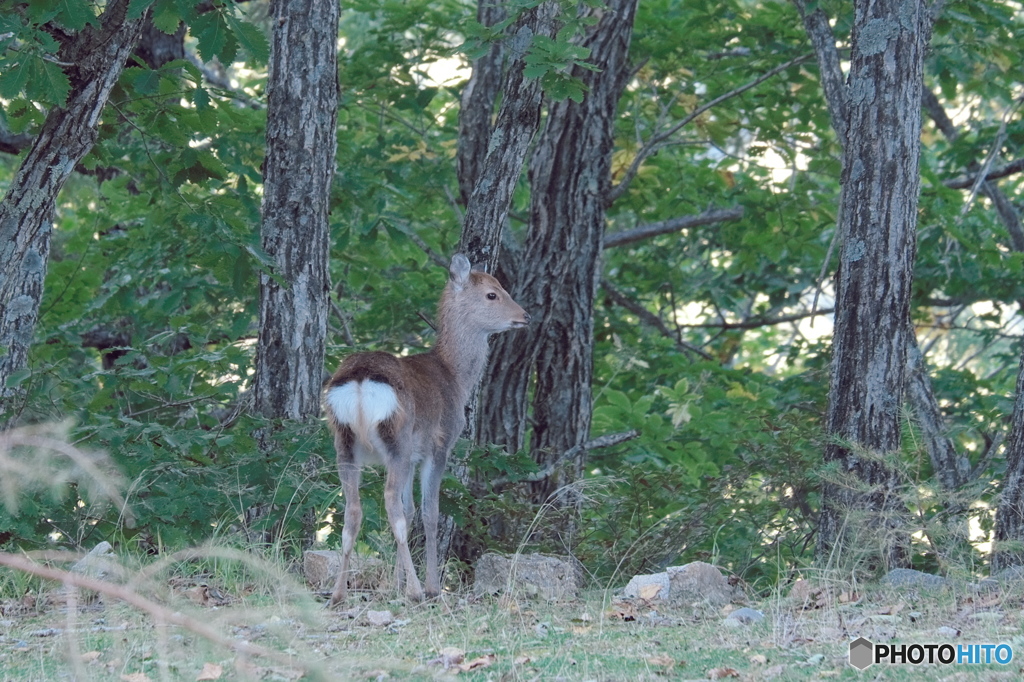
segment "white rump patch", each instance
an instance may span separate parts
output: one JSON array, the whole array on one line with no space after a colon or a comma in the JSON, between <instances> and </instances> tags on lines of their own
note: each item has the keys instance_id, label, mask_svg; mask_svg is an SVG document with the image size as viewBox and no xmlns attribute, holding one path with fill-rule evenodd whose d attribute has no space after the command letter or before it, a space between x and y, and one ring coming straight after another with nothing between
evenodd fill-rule
<instances>
[{"instance_id":1,"label":"white rump patch","mask_svg":"<svg viewBox=\"0 0 1024 682\"><path fill-rule=\"evenodd\" d=\"M328 389L325 401L339 423L355 427L362 422L367 425L373 425L386 420L397 412L399 405L397 394L389 384L367 380L361 382L354 381Z\"/></svg>"}]
</instances>

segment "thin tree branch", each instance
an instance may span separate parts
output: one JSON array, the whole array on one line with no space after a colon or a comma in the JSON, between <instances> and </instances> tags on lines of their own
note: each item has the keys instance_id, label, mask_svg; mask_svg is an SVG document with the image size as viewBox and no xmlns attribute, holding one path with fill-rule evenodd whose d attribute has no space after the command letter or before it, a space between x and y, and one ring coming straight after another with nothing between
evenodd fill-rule
<instances>
[{"instance_id":1,"label":"thin tree branch","mask_svg":"<svg viewBox=\"0 0 1024 682\"><path fill-rule=\"evenodd\" d=\"M989 445L986 449L978 463L970 473L969 480L974 481L979 479L984 473L1002 446L1006 436L1006 431L999 431L994 437Z\"/></svg>"},{"instance_id":2,"label":"thin tree branch","mask_svg":"<svg viewBox=\"0 0 1024 682\"><path fill-rule=\"evenodd\" d=\"M500 477L491 481L490 486L495 487L509 483L530 482L537 482L549 477L564 463L574 458L582 452L614 446L641 436L640 432L634 429L629 431L607 434L588 441L572 448L560 454L557 458L542 469L522 477Z\"/></svg>"},{"instance_id":3,"label":"thin tree branch","mask_svg":"<svg viewBox=\"0 0 1024 682\"><path fill-rule=\"evenodd\" d=\"M644 161L657 151L665 141L673 136L684 127L710 109L757 86L789 68L810 59L811 55L803 55L773 68L751 81L717 97L700 106L674 125L652 136L637 153L620 182L612 188L606 199L606 206L610 206L615 201L624 194L630 184L637 174Z\"/></svg>"},{"instance_id":4,"label":"thin tree branch","mask_svg":"<svg viewBox=\"0 0 1024 682\"><path fill-rule=\"evenodd\" d=\"M36 136L29 133L13 133L0 123L0 152L11 154L17 154L31 146Z\"/></svg>"},{"instance_id":5,"label":"thin tree branch","mask_svg":"<svg viewBox=\"0 0 1024 682\"><path fill-rule=\"evenodd\" d=\"M742 219L744 212L743 206L735 208L710 210L700 214L680 217L658 222L638 226L634 228L605 235L603 245L604 249L620 246L656 236L694 227L720 222Z\"/></svg>"},{"instance_id":6,"label":"thin tree branch","mask_svg":"<svg viewBox=\"0 0 1024 682\"><path fill-rule=\"evenodd\" d=\"M821 315L832 314L835 308L827 308L771 318L760 317L734 323L723 321L719 323L683 324L678 325L683 328L708 328L728 330L735 329L754 329L797 321Z\"/></svg>"},{"instance_id":7,"label":"thin tree branch","mask_svg":"<svg viewBox=\"0 0 1024 682\"><path fill-rule=\"evenodd\" d=\"M349 320L333 298L329 298L329 300L332 310L341 323L344 338L348 346L353 347L356 345L351 330Z\"/></svg>"},{"instance_id":8,"label":"thin tree branch","mask_svg":"<svg viewBox=\"0 0 1024 682\"><path fill-rule=\"evenodd\" d=\"M908 338L906 391L909 402L914 406L917 419L934 470L943 488L947 491L954 491L968 481L970 462L965 458L960 457L953 442L946 433L946 424L934 392L927 368L915 337L912 333Z\"/></svg>"},{"instance_id":9,"label":"thin tree branch","mask_svg":"<svg viewBox=\"0 0 1024 682\"><path fill-rule=\"evenodd\" d=\"M805 28L816 54L820 75L820 80L830 114L833 127L836 131L842 146L846 146L848 118L848 97L835 37L827 16L821 8L817 6L811 13L807 12L806 0L793 0L802 18Z\"/></svg>"},{"instance_id":10,"label":"thin tree branch","mask_svg":"<svg viewBox=\"0 0 1024 682\"><path fill-rule=\"evenodd\" d=\"M1017 159L1005 165L990 170L984 174L984 180L988 181L1003 178L1024 171L1024 158ZM979 177L976 173L969 175L962 175L952 179L942 182L946 187L954 189L964 189L972 187Z\"/></svg>"},{"instance_id":11,"label":"thin tree branch","mask_svg":"<svg viewBox=\"0 0 1024 682\"><path fill-rule=\"evenodd\" d=\"M602 277L601 286L612 300L616 304L635 314L644 322L658 330L664 336L672 340L680 351L696 354L707 360L714 360L713 356L698 348L686 343L677 337L661 318L649 311L641 305L624 294Z\"/></svg>"},{"instance_id":12,"label":"thin tree branch","mask_svg":"<svg viewBox=\"0 0 1024 682\"><path fill-rule=\"evenodd\" d=\"M980 184L980 190L992 201L998 215L1009 235L1012 248L1018 252L1024 252L1024 229L1019 212L995 183L989 182L990 172ZM922 88L922 101L923 107L937 127L951 143L959 139L959 132L935 94L927 87ZM981 165L974 160L967 169L974 175L973 181L965 183L963 188L976 186L979 179L978 175L982 172ZM1019 164L1024 170L1024 158ZM946 186L953 187L948 180Z\"/></svg>"}]
</instances>

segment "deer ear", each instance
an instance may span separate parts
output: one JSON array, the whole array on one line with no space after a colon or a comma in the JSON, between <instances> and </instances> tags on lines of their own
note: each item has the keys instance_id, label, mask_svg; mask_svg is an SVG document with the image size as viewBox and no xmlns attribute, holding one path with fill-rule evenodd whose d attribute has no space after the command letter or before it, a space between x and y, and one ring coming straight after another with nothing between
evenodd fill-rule
<instances>
[{"instance_id":1,"label":"deer ear","mask_svg":"<svg viewBox=\"0 0 1024 682\"><path fill-rule=\"evenodd\" d=\"M465 255L457 253L452 258L449 270L450 274L450 281L457 289L461 289L468 283L471 270L471 266L469 261Z\"/></svg>"}]
</instances>

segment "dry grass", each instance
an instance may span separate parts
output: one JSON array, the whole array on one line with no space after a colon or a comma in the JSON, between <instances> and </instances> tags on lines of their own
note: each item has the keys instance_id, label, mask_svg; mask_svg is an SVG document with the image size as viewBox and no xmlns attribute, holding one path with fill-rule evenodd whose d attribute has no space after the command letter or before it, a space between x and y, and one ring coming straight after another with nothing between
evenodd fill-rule
<instances>
[{"instance_id":1,"label":"dry grass","mask_svg":"<svg viewBox=\"0 0 1024 682\"><path fill-rule=\"evenodd\" d=\"M667 610L648 603L615 599L609 591L592 591L577 601L555 604L498 598L476 601L467 595L449 594L429 604L409 605L386 594L363 593L353 596L343 609L330 611L315 603L301 585L283 575L275 590L250 583L232 583L239 573L185 575L151 570L143 582L137 569L131 596L123 582L93 598L83 591L70 601L63 587L47 582L34 585L41 592L20 596L8 593L0 604L0 668L3 680L113 680L388 679L431 680L458 677L479 680L636 680L681 679L816 680L820 679L969 680L1018 679L1024 670L1018 661L1006 666L875 666L861 674L847 664L848 642L860 635L877 642L1007 643L1024 652L1024 598L1019 590L985 591L965 584L934 591L870 588L834 579L808 581L789 594L752 604L766 613L764 622L732 628L723 623L727 611ZM76 579L80 587L99 587Z\"/></svg>"},{"instance_id":2,"label":"dry grass","mask_svg":"<svg viewBox=\"0 0 1024 682\"><path fill-rule=\"evenodd\" d=\"M1020 679L1024 671L1019 661L1003 666L875 666L862 673L847 664L848 645L856 636L889 643L1009 643L1024 656L1024 586L1012 583L987 591L962 580L942 589L888 589L860 584L856 566L808 575L809 580L751 605L766 613L763 622L727 628L723 611L686 607L670 610L653 603L616 599L611 590L595 590L572 602L551 604L513 598L475 600L468 595L450 593L431 603L410 605L388 593L356 593L342 609L328 611L279 557L213 545L147 560L119 554L96 569L68 570L80 556L63 553L0 556L0 682L73 679L142 682L148 680L367 679L576 680L740 679L745 680L942 680ZM85 472L102 461L57 442L39 442L40 433L21 433L17 445L56 453L53 469L69 459ZM13 477L21 463L0 457L0 468ZM112 504L122 504L114 489L106 494ZM7 504L21 492L8 486Z\"/></svg>"}]
</instances>

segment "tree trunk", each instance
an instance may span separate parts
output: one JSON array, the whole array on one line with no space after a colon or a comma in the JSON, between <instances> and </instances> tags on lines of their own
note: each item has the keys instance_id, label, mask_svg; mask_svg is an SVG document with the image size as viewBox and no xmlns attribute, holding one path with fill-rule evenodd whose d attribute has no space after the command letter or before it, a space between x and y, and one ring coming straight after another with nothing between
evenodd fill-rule
<instances>
[{"instance_id":1,"label":"tree trunk","mask_svg":"<svg viewBox=\"0 0 1024 682\"><path fill-rule=\"evenodd\" d=\"M502 89L503 99L493 130L489 130L491 108L496 94L493 83L493 59L483 60L482 68L488 69L475 84L472 79L467 87L470 97L475 95L469 88L479 89L480 102L476 100L460 123L460 157L459 178L462 191L471 184L459 247L475 266L492 273L497 270L502 232L506 222L514 189L518 183L528 149L540 123L542 88L538 79L526 79L524 56L535 36L554 37L557 3L546 2L524 12L511 30L508 42L509 64ZM486 128L487 146L480 146L481 136Z\"/></svg>"},{"instance_id":2,"label":"tree trunk","mask_svg":"<svg viewBox=\"0 0 1024 682\"><path fill-rule=\"evenodd\" d=\"M42 128L0 205L0 350L0 400L0 430L16 420L19 391L7 384L13 373L26 367L28 354L37 321L47 267L55 199L70 174L95 143L100 114L137 41L144 17L128 18L128 0L114 0L105 8L98 25L85 27L61 46L56 58L65 66L71 87L65 106L52 108Z\"/></svg>"},{"instance_id":3,"label":"tree trunk","mask_svg":"<svg viewBox=\"0 0 1024 682\"><path fill-rule=\"evenodd\" d=\"M271 6L273 31L268 83L267 153L264 168L261 245L272 260L274 276L260 275L260 318L254 387L255 411L262 416L275 419L304 420L319 416L329 301L329 247L328 208L335 163L338 87L336 47L339 13L337 2L275 0Z\"/></svg>"},{"instance_id":4,"label":"tree trunk","mask_svg":"<svg viewBox=\"0 0 1024 682\"><path fill-rule=\"evenodd\" d=\"M616 107L629 72L627 58L636 6L636 0L614 0L599 12L600 19L585 39L595 71L577 69L574 74L585 82L587 91L581 104L568 100L552 105L542 134L531 159L529 175L531 190L530 231L511 284L513 295L535 318L525 336L497 340L481 402L478 437L481 442L503 443L510 451L523 447L530 379L537 373L532 406L533 435L530 443L535 459L542 467L588 439L592 402L593 310L605 224L604 200L611 188L610 168ZM555 473L552 477L532 484L532 500L544 504L555 490L579 475L585 453L581 451L570 474Z\"/></svg>"},{"instance_id":5,"label":"tree trunk","mask_svg":"<svg viewBox=\"0 0 1024 682\"><path fill-rule=\"evenodd\" d=\"M503 65L506 51L504 41L494 41L487 53L475 60L472 65L472 74L461 95L460 102L458 139L456 162L461 204L467 207L477 181L481 174L480 169L486 157L492 131L492 118L503 79ZM480 0L477 11L477 22L483 26L491 27L505 19L506 13L503 3L492 0ZM472 264L474 259L467 254Z\"/></svg>"},{"instance_id":6,"label":"tree trunk","mask_svg":"<svg viewBox=\"0 0 1024 682\"><path fill-rule=\"evenodd\" d=\"M1024 566L1024 350L1022 350L1021 362L1016 385L1016 396L1013 413L1006 445L1006 470L995 521L995 541L992 557L992 573L1014 566Z\"/></svg>"},{"instance_id":7,"label":"tree trunk","mask_svg":"<svg viewBox=\"0 0 1024 682\"><path fill-rule=\"evenodd\" d=\"M921 115L922 60L930 29L930 18L921 0L859 0L855 4L850 76L844 91L845 101L831 108L846 115L836 128L845 131L839 230L841 241L827 428L830 440L825 449L825 461L837 467L835 478L824 485L817 551L820 560L828 560L859 543L863 548L865 530L875 534L869 551L888 568L908 564L909 538L904 527L905 504L901 496L902 480L889 458L900 449L900 411L905 384L908 337L911 332L909 308L916 240Z\"/></svg>"},{"instance_id":8,"label":"tree trunk","mask_svg":"<svg viewBox=\"0 0 1024 682\"><path fill-rule=\"evenodd\" d=\"M554 36L558 4L547 2L525 12L509 30L509 39L492 47L491 52L475 62L473 75L463 92L459 123L458 175L461 195L467 206L459 248L474 266L495 274L508 286L507 270L498 273L501 240L511 205L513 191L518 183L530 144L538 129L541 115L542 89L538 79L526 79L524 75L524 52L535 35ZM453 549L462 561L471 561L475 552L468 536L457 530L451 517L446 517L441 524L439 547L442 558ZM476 390L466 407L466 429L463 436L477 442L477 413L480 391ZM496 23L505 15L504 8L482 0L477 19L489 25ZM457 464L453 471L462 484L477 487L467 463ZM499 90L505 94L492 130L491 115ZM509 63L503 77L501 65L504 53L510 53Z\"/></svg>"}]
</instances>

